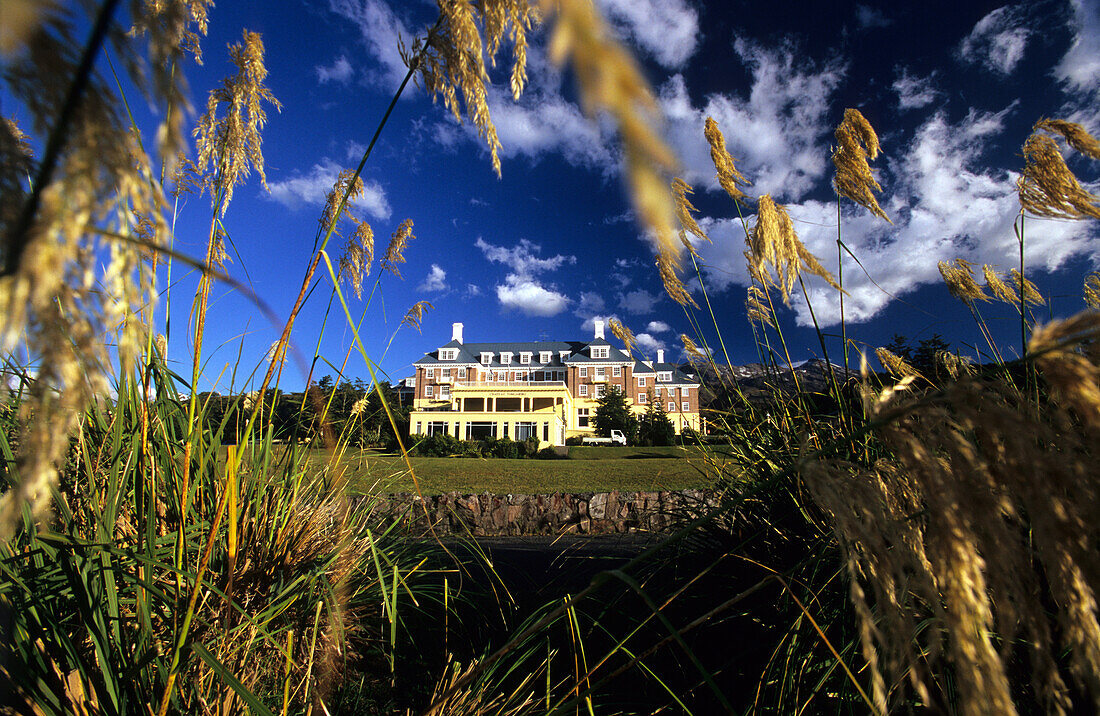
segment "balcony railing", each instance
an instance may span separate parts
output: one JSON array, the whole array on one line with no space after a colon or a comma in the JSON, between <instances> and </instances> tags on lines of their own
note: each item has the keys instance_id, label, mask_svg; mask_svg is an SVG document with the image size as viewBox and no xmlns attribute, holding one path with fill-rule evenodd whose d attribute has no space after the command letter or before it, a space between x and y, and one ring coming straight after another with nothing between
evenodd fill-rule
<instances>
[{"instance_id":1,"label":"balcony railing","mask_svg":"<svg viewBox=\"0 0 1100 716\"><path fill-rule=\"evenodd\" d=\"M501 381L465 380L456 380L453 385L454 389L467 388L490 388L494 387L503 388L530 387L559 387L563 389L567 386L564 381L538 381L534 380L520 381Z\"/></svg>"}]
</instances>

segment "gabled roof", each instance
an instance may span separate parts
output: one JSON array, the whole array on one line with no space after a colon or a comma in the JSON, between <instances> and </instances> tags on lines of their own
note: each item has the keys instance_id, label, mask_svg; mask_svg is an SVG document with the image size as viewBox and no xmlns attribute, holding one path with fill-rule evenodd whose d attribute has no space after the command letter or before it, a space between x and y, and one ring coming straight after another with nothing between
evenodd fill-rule
<instances>
[{"instance_id":1,"label":"gabled roof","mask_svg":"<svg viewBox=\"0 0 1100 716\"><path fill-rule=\"evenodd\" d=\"M559 357L560 351L568 351L571 355L583 349L585 344L577 342L549 341L517 342L459 343L452 341L440 348L458 347L460 352L455 360L441 361L438 357L438 350L427 354L412 364L416 366L481 364L481 354L485 352L493 353L493 359L489 366L496 367L524 365L518 362L520 353L528 352L532 354L532 362L526 365L533 367L543 366L554 367L564 366ZM538 361L538 354L545 351L551 353L551 362L544 364ZM510 364L501 364L500 353L509 352L514 356Z\"/></svg>"}]
</instances>

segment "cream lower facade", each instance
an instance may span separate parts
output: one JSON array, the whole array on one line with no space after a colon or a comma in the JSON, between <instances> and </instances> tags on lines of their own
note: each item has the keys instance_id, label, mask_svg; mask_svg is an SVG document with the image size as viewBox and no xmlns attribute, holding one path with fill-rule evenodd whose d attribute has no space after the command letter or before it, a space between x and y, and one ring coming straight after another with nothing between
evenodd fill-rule
<instances>
[{"instance_id":1,"label":"cream lower facade","mask_svg":"<svg viewBox=\"0 0 1100 716\"><path fill-rule=\"evenodd\" d=\"M539 439L539 448L564 444L567 437L592 435L598 400L574 397L564 381L456 381L449 383L445 398L420 398L415 401L410 417L410 431L414 434L430 435L442 431L463 440L473 440L490 436L522 441L533 435ZM699 413L678 410L667 412L678 434L686 428L698 431L700 427ZM646 405L632 405L632 411L639 416L645 413Z\"/></svg>"}]
</instances>

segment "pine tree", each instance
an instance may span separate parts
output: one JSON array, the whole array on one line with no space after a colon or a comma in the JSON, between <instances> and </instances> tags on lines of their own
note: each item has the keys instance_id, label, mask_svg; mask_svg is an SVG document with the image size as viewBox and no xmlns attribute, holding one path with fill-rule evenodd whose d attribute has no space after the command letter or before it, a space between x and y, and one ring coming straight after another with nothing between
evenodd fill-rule
<instances>
[{"instance_id":1,"label":"pine tree","mask_svg":"<svg viewBox=\"0 0 1100 716\"><path fill-rule=\"evenodd\" d=\"M636 441L638 426L638 419L631 410L630 403L622 389L617 386L609 386L607 391L597 400L597 406L593 422L597 435L610 438L612 430L621 430L630 444Z\"/></svg>"}]
</instances>

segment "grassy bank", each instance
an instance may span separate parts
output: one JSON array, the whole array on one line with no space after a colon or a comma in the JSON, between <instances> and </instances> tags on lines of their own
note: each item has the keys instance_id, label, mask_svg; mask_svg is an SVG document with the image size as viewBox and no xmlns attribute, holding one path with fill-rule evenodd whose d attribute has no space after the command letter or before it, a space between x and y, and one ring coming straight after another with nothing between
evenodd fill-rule
<instances>
[{"instance_id":1,"label":"grassy bank","mask_svg":"<svg viewBox=\"0 0 1100 716\"><path fill-rule=\"evenodd\" d=\"M696 450L684 451L677 448L582 448L572 447L569 460L527 460L409 457L416 480L411 476L404 459L400 456L371 452L349 453L342 457L339 464L347 471L350 489L355 492L388 493L416 491L418 485L423 494L438 494L454 491L466 493L535 494L558 492L669 490L708 487L713 481L705 472L703 456ZM308 459L317 466L327 463L328 454L317 450Z\"/></svg>"}]
</instances>

